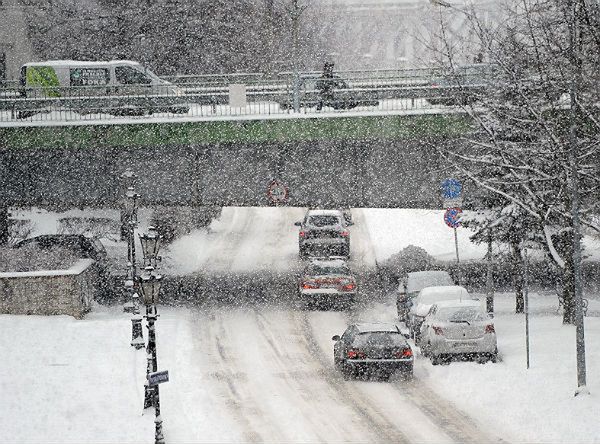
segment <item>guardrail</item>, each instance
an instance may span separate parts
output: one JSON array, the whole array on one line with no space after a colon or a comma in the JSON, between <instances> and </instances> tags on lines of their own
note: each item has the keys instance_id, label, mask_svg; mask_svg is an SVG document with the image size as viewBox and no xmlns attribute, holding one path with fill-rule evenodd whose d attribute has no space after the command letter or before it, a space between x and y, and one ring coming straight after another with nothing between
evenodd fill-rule
<instances>
[{"instance_id":1,"label":"guardrail","mask_svg":"<svg viewBox=\"0 0 600 444\"><path fill-rule=\"evenodd\" d=\"M246 85L245 106L230 106L229 84L183 82L176 86L170 84L144 85L27 88L23 90L14 89L10 94L0 95L0 122L105 120L124 117L157 116L166 118L259 115L293 114L294 91L292 78L264 79ZM369 112L384 111L426 110L466 103L475 100L486 89L482 82L445 83L424 77L422 71L412 70L411 74L387 78L388 72L372 72L370 77L351 77L350 73L330 80L335 86L329 93L324 91L318 76L303 72L299 91L299 113L306 114L357 111Z\"/></svg>"}]
</instances>

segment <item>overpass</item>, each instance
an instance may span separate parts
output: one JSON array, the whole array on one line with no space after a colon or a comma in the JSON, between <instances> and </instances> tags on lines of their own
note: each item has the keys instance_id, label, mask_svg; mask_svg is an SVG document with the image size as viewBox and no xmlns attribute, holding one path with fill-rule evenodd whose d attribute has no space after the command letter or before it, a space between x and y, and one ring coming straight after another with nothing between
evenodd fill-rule
<instances>
[{"instance_id":1,"label":"overpass","mask_svg":"<svg viewBox=\"0 0 600 444\"><path fill-rule=\"evenodd\" d=\"M5 206L34 206L60 208L91 206L118 206L123 192L119 175L128 167L139 174L137 190L142 196L144 205L177 205L196 206L209 205L264 206L270 204L266 190L272 180L279 180L289 188L288 206L411 207L440 208L438 183L447 173L434 146L450 143L471 130L471 122L461 113L421 114L386 115L338 115L277 119L259 118L183 122L175 120L120 124L0 127L0 199Z\"/></svg>"}]
</instances>

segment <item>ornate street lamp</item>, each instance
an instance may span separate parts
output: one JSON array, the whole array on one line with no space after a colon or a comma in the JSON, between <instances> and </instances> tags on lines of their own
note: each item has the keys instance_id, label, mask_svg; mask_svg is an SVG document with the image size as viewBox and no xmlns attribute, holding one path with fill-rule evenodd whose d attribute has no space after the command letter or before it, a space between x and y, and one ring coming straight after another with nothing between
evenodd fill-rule
<instances>
[{"instance_id":1,"label":"ornate street lamp","mask_svg":"<svg viewBox=\"0 0 600 444\"><path fill-rule=\"evenodd\" d=\"M128 250L127 277L124 283L126 292L131 295L131 304L123 309L132 313L132 336L131 345L137 349L143 348L145 344L143 336L142 321L139 308L139 298L136 287L136 265L135 242L135 230L137 226L137 203L140 196L134 189L133 184L136 176L131 170L127 170L121 177L128 182L129 185L125 193L124 210L124 216L127 235Z\"/></svg>"},{"instance_id":2,"label":"ornate street lamp","mask_svg":"<svg viewBox=\"0 0 600 444\"><path fill-rule=\"evenodd\" d=\"M158 261L160 261L160 257L158 254L160 248L160 244L162 237L158 232L156 228L152 226L149 226L147 232L148 233L139 234L140 241L144 258L145 265L156 267Z\"/></svg>"},{"instance_id":3,"label":"ornate street lamp","mask_svg":"<svg viewBox=\"0 0 600 444\"><path fill-rule=\"evenodd\" d=\"M156 310L156 304L158 303L162 276L156 273L153 266L147 266L138 278L139 286L143 301L146 306L146 318L148 322L147 371L147 381L145 387L144 409L153 405L155 409L155 444L164 444L164 439L162 431L162 419L160 413L159 385L150 388L148 375L158 371L156 341L155 322L158 316ZM153 240L149 240L147 247L152 246L153 243L158 244L160 237L158 236Z\"/></svg>"}]
</instances>

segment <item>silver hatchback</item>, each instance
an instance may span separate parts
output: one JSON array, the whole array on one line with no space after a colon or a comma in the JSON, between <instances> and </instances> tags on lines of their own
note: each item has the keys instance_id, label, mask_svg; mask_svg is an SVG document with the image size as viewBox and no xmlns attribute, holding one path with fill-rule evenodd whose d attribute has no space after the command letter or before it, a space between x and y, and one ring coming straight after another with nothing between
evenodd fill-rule
<instances>
[{"instance_id":1,"label":"silver hatchback","mask_svg":"<svg viewBox=\"0 0 600 444\"><path fill-rule=\"evenodd\" d=\"M481 362L489 361L496 362L498 353L497 340L494 324L485 311L479 301L471 300L450 300L433 304L421 327L421 338L420 342L422 354L429 356L434 365L446 362L453 358L470 359L474 358Z\"/></svg>"}]
</instances>

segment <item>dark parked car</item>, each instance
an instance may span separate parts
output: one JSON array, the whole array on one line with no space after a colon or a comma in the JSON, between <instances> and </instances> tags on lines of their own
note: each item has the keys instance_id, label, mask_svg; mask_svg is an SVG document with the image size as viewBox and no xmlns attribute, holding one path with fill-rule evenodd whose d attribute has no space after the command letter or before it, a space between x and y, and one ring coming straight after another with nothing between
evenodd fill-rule
<instances>
[{"instance_id":1,"label":"dark parked car","mask_svg":"<svg viewBox=\"0 0 600 444\"><path fill-rule=\"evenodd\" d=\"M68 250L82 258L89 258L94 260L98 271L97 285L99 292L102 297L109 297L111 292L111 280L108 268L108 258L106 250L102 243L98 239L76 234L51 234L47 235L42 235L20 241L14 245L14 248L20 248L25 246L34 245L41 249L47 249L60 248Z\"/></svg>"},{"instance_id":2,"label":"dark parked car","mask_svg":"<svg viewBox=\"0 0 600 444\"><path fill-rule=\"evenodd\" d=\"M389 378L393 373L398 372L406 379L412 378L413 370L413 352L405 337L396 325L384 323L358 323L348 327L341 337L337 335L332 338L335 342L334 349L334 363L336 368L341 372L345 379L355 376L367 376L376 374L385 379Z\"/></svg>"},{"instance_id":3,"label":"dark parked car","mask_svg":"<svg viewBox=\"0 0 600 444\"><path fill-rule=\"evenodd\" d=\"M350 233L347 227L353 224L348 223L342 211L338 210L309 210L306 214L304 220L300 222L296 222L295 225L300 227L299 236L299 252L301 257L305 257L311 254L314 256L322 256L337 255L347 257L350 255Z\"/></svg>"}]
</instances>

